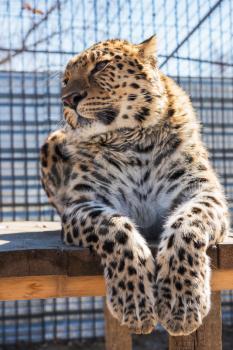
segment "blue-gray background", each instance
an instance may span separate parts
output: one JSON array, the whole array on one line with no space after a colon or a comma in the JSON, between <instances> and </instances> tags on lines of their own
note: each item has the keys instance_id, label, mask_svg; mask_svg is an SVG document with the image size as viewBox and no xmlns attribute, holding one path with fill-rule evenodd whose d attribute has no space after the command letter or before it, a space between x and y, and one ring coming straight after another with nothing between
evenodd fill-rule
<instances>
[{"instance_id":1,"label":"blue-gray background","mask_svg":"<svg viewBox=\"0 0 233 350\"><path fill-rule=\"evenodd\" d=\"M163 71L176 79L190 95L199 117L203 124L203 138L209 148L212 162L220 177L228 197L231 210L233 205L233 2L229 0L117 0L113 1L101 0L34 0L30 1L10 0L0 0L0 220L57 220L55 213L48 204L39 181L38 150L49 131L55 129L61 121L60 84L61 73L69 58L97 41L116 37L130 40L138 43L156 32L158 40L158 63ZM57 338L82 338L103 335L102 299L98 298L66 299L25 302L0 303L0 344L22 341L40 341ZM233 309L231 301L231 294L224 295L224 322L233 325Z\"/></svg>"}]
</instances>

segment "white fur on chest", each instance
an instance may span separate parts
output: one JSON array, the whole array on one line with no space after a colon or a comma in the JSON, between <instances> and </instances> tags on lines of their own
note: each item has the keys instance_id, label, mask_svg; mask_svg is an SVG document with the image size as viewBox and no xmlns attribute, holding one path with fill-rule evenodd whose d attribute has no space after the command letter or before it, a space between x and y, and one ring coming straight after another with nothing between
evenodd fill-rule
<instances>
[{"instance_id":1,"label":"white fur on chest","mask_svg":"<svg viewBox=\"0 0 233 350\"><path fill-rule=\"evenodd\" d=\"M160 231L162 223L167 215L172 199L172 194L166 194L165 188L164 186L164 191L160 191L160 195L156 195L157 191L161 184L162 183L157 181L157 175L156 170L150 172L150 178L146 183L141 183L147 169L146 165L145 167L137 168L130 167L126 168L124 173L122 176L122 180L128 185L124 189L126 197L126 203L120 200L116 190L115 194L116 194L114 203L117 209L132 219L139 227L147 229L157 226ZM130 181L132 177L133 181Z\"/></svg>"},{"instance_id":2,"label":"white fur on chest","mask_svg":"<svg viewBox=\"0 0 233 350\"><path fill-rule=\"evenodd\" d=\"M111 183L107 184L109 191L108 198L115 208L120 213L131 218L135 224L142 228L148 229L158 227L160 229L163 222L167 215L174 197L174 193L166 193L166 186L168 185L161 180L161 173L165 172L165 169L159 169L153 166L154 160L156 157L156 148L149 153L135 152L132 148L122 151L121 148L122 142L119 147L112 148L114 146L105 147L98 152L95 156L93 165L95 170L107 178L111 179ZM106 160L105 156L111 157L116 163L120 163L121 171L116 167ZM149 169L150 175L146 182L144 180L145 174ZM98 183L98 179L94 179L98 189ZM92 148L85 150L91 153ZM138 158L140 161L140 165L137 165ZM76 147L75 152L79 153ZM97 168L99 164L101 167ZM162 188L158 193L156 192ZM124 196L121 195L123 191Z\"/></svg>"}]
</instances>

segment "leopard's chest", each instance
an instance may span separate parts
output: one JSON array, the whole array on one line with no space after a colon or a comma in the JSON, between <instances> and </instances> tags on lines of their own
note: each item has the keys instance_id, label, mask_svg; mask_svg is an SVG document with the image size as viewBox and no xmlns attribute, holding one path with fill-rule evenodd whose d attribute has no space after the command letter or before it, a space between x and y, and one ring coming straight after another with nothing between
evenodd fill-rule
<instances>
[{"instance_id":1,"label":"leopard's chest","mask_svg":"<svg viewBox=\"0 0 233 350\"><path fill-rule=\"evenodd\" d=\"M139 227L142 232L147 236L152 232L156 233L161 232L163 222L169 210L171 200L162 189L163 185L161 178L161 169L153 166L153 160L155 156L155 152L145 153L136 153L131 150L121 152L109 152L106 154L99 155L99 159L104 166L101 171L104 172L108 179L112 177L111 183L109 185L111 200L116 208L122 213L130 217Z\"/></svg>"},{"instance_id":2,"label":"leopard's chest","mask_svg":"<svg viewBox=\"0 0 233 350\"><path fill-rule=\"evenodd\" d=\"M172 193L167 193L166 188L167 184L165 180L166 169L162 166L154 166L154 161L158 155L159 150L151 149L147 152L137 152L131 148L115 148L103 147L97 149L95 146L84 148L76 148L75 152L77 156L74 157L74 161L78 166L78 173L81 167L80 180L83 183L90 182L91 187L94 188L97 195L97 200L101 196L107 198L107 203L111 203L114 208L121 214L130 217L137 225L142 233L149 238L151 231L155 235L161 232L163 223L169 212L172 200Z\"/></svg>"},{"instance_id":3,"label":"leopard's chest","mask_svg":"<svg viewBox=\"0 0 233 350\"><path fill-rule=\"evenodd\" d=\"M126 199L124 209L127 213L134 221L139 227L142 232L147 236L153 232L155 234L161 232L164 219L167 215L170 206L170 202L169 198L164 198L164 196L160 196L158 192L160 185L158 181L156 172L148 166L141 170L139 169L127 168L127 173L130 173L130 177L127 177L126 182L127 186L125 188L126 195Z\"/></svg>"}]
</instances>

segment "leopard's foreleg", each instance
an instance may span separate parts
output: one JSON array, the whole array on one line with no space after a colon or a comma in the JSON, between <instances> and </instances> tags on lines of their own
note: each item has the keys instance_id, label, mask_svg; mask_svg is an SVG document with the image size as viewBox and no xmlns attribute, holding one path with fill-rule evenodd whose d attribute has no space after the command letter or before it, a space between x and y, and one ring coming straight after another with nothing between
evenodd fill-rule
<instances>
[{"instance_id":1,"label":"leopard's foreleg","mask_svg":"<svg viewBox=\"0 0 233 350\"><path fill-rule=\"evenodd\" d=\"M111 312L121 323L127 325L134 333L148 333L153 330L157 320L154 309L154 298L153 294L155 266L153 256L145 241L138 231L134 223L127 217L120 214L111 204L107 205L102 193L75 171L66 148L67 136L64 132L60 131L49 136L41 151L42 181L51 203L56 207L62 219L62 230L65 243L88 247L95 251L100 257L103 265L107 289L107 303ZM72 184L72 190L68 189Z\"/></svg>"},{"instance_id":2,"label":"leopard's foreleg","mask_svg":"<svg viewBox=\"0 0 233 350\"><path fill-rule=\"evenodd\" d=\"M207 249L211 244L215 244L223 239L227 232L229 227L227 210L224 199L220 191L214 189L212 185L208 189L208 181L204 189L200 188L192 198L185 202L172 212L168 218L165 227L162 239L160 244L156 261L157 265L156 294L156 311L160 321L170 334L175 335L186 335L191 333L199 327L202 323L203 319L208 313L210 309L210 263L207 253Z\"/></svg>"}]
</instances>

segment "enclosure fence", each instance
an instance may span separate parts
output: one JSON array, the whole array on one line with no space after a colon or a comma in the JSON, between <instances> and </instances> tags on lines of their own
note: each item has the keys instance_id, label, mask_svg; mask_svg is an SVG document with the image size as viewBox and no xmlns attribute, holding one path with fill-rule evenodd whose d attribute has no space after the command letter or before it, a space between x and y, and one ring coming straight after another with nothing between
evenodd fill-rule
<instances>
[{"instance_id":1,"label":"enclosure fence","mask_svg":"<svg viewBox=\"0 0 233 350\"><path fill-rule=\"evenodd\" d=\"M60 125L62 117L60 97L60 78L65 65L71 56L80 52L95 42L111 38L122 38L138 43L156 33L158 40L158 64L164 73L171 76L188 92L203 126L202 130L203 138L210 152L211 160L219 175L226 192L231 212L233 207L233 2L229 0L138 0L117 0L113 1L101 0L36 0L32 1L2 0L0 6L1 33L0 38L0 221L25 220L58 220L56 214L48 203L39 181L39 148L48 133ZM63 299L5 302L0 302L0 344L35 341L39 342L55 339L79 339L103 336L103 302L101 298L70 298ZM233 326L233 295L229 292L223 294L223 322Z\"/></svg>"}]
</instances>

